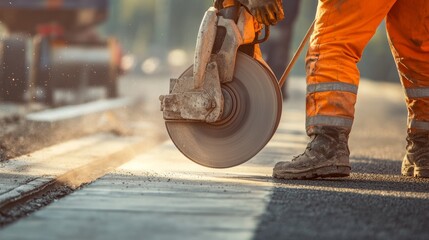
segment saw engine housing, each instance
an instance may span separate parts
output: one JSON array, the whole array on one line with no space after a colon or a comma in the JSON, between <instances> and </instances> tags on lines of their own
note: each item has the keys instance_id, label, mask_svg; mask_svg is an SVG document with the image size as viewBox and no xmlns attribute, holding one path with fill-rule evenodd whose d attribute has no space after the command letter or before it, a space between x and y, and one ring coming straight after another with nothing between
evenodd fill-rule
<instances>
[{"instance_id":1,"label":"saw engine housing","mask_svg":"<svg viewBox=\"0 0 429 240\"><path fill-rule=\"evenodd\" d=\"M207 10L201 23L198 35L194 59L193 72L193 76L170 80L170 94L160 96L161 110L163 111L165 120L182 120L201 121L209 123L213 123L220 120L223 113L224 101L221 89L221 84L233 81L237 51L240 46L254 42L256 36L253 18L244 7L239 8L239 15L237 23L232 19L228 19L221 16L216 8L212 7Z\"/></svg>"}]
</instances>

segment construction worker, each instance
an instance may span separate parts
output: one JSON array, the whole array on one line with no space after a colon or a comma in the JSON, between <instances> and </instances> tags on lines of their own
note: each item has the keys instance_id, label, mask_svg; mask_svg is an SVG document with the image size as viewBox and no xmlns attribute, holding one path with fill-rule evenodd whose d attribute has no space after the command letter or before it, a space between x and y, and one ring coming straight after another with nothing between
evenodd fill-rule
<instances>
[{"instance_id":1,"label":"construction worker","mask_svg":"<svg viewBox=\"0 0 429 240\"><path fill-rule=\"evenodd\" d=\"M429 178L429 0L387 0L373 1L351 0L319 0L314 31L311 37L309 49L306 58L307 82L306 109L306 130L311 139L304 153L287 162L278 162L273 169L273 176L277 178L292 179L301 179L323 177L344 177L350 174L348 139L352 127L354 116L354 109L359 81L359 72L356 65L361 58L363 50L381 22L385 17L390 46L406 93L406 102L408 109L408 131L406 153L402 163L402 175ZM266 0L267 4L276 0Z\"/></svg>"},{"instance_id":2,"label":"construction worker","mask_svg":"<svg viewBox=\"0 0 429 240\"><path fill-rule=\"evenodd\" d=\"M304 152L288 162L278 162L273 169L273 177L288 179L300 179L324 177L347 177L350 173L348 139L354 119L354 108L359 81L359 72L356 65L361 58L363 50L385 17L389 41L402 83L405 89L409 120L408 124L406 153L402 163L401 173L406 176L429 178L429 0L392 0L372 1L350 0L319 0L314 31L311 37L306 59L307 83L306 131L311 139ZM278 8L280 0L238 0L252 12L258 22L268 25L277 23L283 16Z\"/></svg>"}]
</instances>

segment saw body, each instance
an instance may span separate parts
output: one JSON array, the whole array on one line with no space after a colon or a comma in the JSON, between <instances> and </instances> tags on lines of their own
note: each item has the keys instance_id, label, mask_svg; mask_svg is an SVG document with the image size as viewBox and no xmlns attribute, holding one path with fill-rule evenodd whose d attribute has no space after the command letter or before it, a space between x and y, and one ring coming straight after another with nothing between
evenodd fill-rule
<instances>
[{"instance_id":1,"label":"saw body","mask_svg":"<svg viewBox=\"0 0 429 240\"><path fill-rule=\"evenodd\" d=\"M277 80L267 65L260 59L256 60L251 54L238 51L241 45L251 46L259 42L255 21L244 7L236 6L219 12L216 8L210 8L206 13L201 23L195 53L194 64L189 68L178 78L170 80L170 93L160 97L163 114L170 137L178 149L187 157L197 163L208 167L219 168L225 168L235 166L246 162L259 152L268 142L276 131L280 119L282 106L282 99Z\"/></svg>"}]
</instances>

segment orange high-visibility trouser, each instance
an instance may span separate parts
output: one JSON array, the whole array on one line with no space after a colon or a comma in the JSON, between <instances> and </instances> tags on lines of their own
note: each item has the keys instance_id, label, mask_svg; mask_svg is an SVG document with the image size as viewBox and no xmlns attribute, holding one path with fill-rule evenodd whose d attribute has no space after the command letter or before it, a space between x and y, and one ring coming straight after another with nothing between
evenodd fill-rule
<instances>
[{"instance_id":1,"label":"orange high-visibility trouser","mask_svg":"<svg viewBox=\"0 0 429 240\"><path fill-rule=\"evenodd\" d=\"M381 21L386 17L386 26L393 55L405 90L409 121L408 125L409 131L429 130L429 0L376 0L372 1L358 0L319 0L316 18L315 29L311 37L310 44L306 59L307 79L307 95L306 100L307 124L307 132L315 126L337 126L351 129L354 117L354 108L359 80L359 72L356 64L361 58L363 50L375 32Z\"/></svg>"}]
</instances>

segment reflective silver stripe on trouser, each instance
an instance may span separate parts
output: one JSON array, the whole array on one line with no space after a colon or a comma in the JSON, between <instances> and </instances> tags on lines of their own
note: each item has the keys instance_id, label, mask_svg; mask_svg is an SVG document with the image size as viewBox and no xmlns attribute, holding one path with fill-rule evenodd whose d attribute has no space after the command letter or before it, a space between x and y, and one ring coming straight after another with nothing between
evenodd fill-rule
<instances>
[{"instance_id":1,"label":"reflective silver stripe on trouser","mask_svg":"<svg viewBox=\"0 0 429 240\"><path fill-rule=\"evenodd\" d=\"M326 82L328 83L324 83L312 84L307 86L307 94L319 92L336 91L348 92L352 93L357 94L358 88L356 85L346 83L338 82Z\"/></svg>"},{"instance_id":2,"label":"reflective silver stripe on trouser","mask_svg":"<svg viewBox=\"0 0 429 240\"><path fill-rule=\"evenodd\" d=\"M306 122L306 126L307 128L311 126L334 126L338 127L351 128L353 123L353 119L344 117L331 116L321 115L315 115L317 116L307 117Z\"/></svg>"},{"instance_id":3,"label":"reflective silver stripe on trouser","mask_svg":"<svg viewBox=\"0 0 429 240\"><path fill-rule=\"evenodd\" d=\"M409 98L429 98L429 87L422 87L420 88L407 88L406 91L406 96Z\"/></svg>"},{"instance_id":4,"label":"reflective silver stripe on trouser","mask_svg":"<svg viewBox=\"0 0 429 240\"><path fill-rule=\"evenodd\" d=\"M419 98L429 98L429 87L422 87L418 88L407 88L406 91L406 96L409 98L414 98L412 99ZM429 130L429 123L428 121L424 121L412 119L409 119L408 128L424 130Z\"/></svg>"},{"instance_id":5,"label":"reflective silver stripe on trouser","mask_svg":"<svg viewBox=\"0 0 429 240\"><path fill-rule=\"evenodd\" d=\"M353 123L353 119L344 117L333 116L319 115L314 116L310 117L307 116L306 125L307 128L311 126L321 125L324 126L334 126L347 128L351 128ZM328 82L324 83L312 84L307 86L307 92L308 94L320 92L334 91L349 92L357 95L358 87L352 84L339 82Z\"/></svg>"},{"instance_id":6,"label":"reflective silver stripe on trouser","mask_svg":"<svg viewBox=\"0 0 429 240\"><path fill-rule=\"evenodd\" d=\"M410 120L409 121L408 127L414 129L429 130L429 122L425 121L421 121L412 119Z\"/></svg>"}]
</instances>

